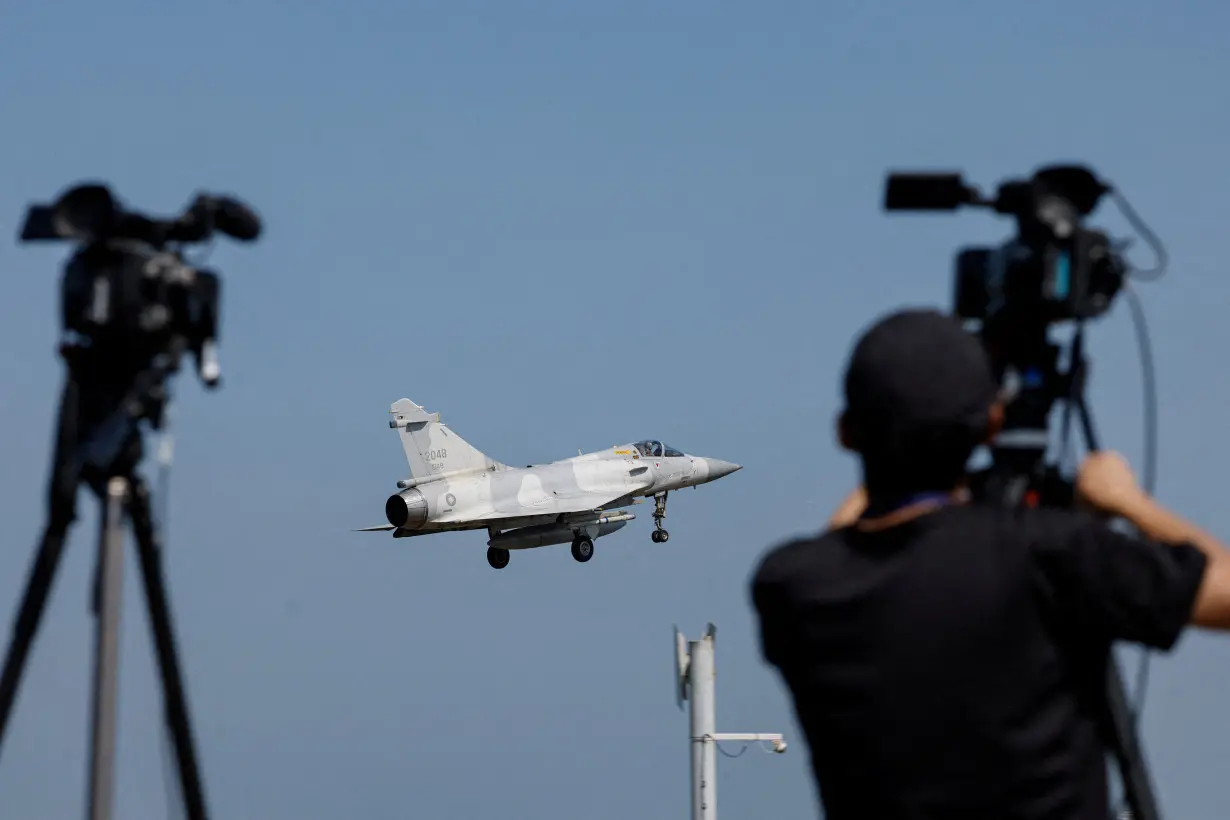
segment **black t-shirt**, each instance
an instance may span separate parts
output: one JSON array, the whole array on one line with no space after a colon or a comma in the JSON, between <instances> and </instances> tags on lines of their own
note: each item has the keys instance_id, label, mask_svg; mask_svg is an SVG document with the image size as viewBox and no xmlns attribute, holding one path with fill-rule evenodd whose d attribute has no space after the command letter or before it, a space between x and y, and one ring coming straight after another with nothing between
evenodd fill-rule
<instances>
[{"instance_id":1,"label":"black t-shirt","mask_svg":"<svg viewBox=\"0 0 1230 820\"><path fill-rule=\"evenodd\" d=\"M813 769L827 819L872 818L879 820L1034 820L1107 820L1105 672L1111 641L1130 641L1169 651L1188 622L1207 559L1195 547L1159 545L1124 535L1079 512L950 506L878 533L845 528L785 544L767 553L751 583L764 657L782 673L810 750Z\"/></svg>"}]
</instances>

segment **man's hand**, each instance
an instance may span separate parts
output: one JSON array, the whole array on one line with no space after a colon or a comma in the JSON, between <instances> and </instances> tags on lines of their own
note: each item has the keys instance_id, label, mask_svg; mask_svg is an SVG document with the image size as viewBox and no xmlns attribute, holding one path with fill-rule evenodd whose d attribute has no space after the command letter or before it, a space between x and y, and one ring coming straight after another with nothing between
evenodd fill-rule
<instances>
[{"instance_id":1,"label":"man's hand","mask_svg":"<svg viewBox=\"0 0 1230 820\"><path fill-rule=\"evenodd\" d=\"M1115 452L1099 452L1090 455L1081 466L1076 483L1077 500L1103 513L1122 517L1147 538L1166 544L1191 544L1204 553L1208 562L1191 616L1191 623L1208 628L1230 631L1230 551L1215 537L1178 516L1148 496L1138 485L1125 459Z\"/></svg>"},{"instance_id":2,"label":"man's hand","mask_svg":"<svg viewBox=\"0 0 1230 820\"><path fill-rule=\"evenodd\" d=\"M1125 458L1114 451L1101 451L1089 455L1082 464L1076 480L1076 496L1079 503L1103 514L1131 518L1131 514L1146 498Z\"/></svg>"}]
</instances>

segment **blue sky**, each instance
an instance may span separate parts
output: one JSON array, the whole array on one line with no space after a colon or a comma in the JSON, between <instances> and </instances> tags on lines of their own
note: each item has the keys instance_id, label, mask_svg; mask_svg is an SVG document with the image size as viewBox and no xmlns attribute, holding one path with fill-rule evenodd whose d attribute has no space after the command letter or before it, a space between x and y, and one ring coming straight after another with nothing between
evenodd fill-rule
<instances>
[{"instance_id":1,"label":"blue sky","mask_svg":"<svg viewBox=\"0 0 1230 820\"><path fill-rule=\"evenodd\" d=\"M267 219L259 245L217 244L209 260L224 273L223 390L207 396L189 371L179 377L167 566L210 803L218 817L374 817L674 818L688 811L687 727L671 696L671 623L696 638L708 620L718 624L718 720L721 731L785 731L792 752L719 761L722 816L815 816L805 757L782 687L758 658L745 583L760 552L780 539L817 528L855 479L854 464L832 444L840 368L853 336L879 312L903 304L948 304L952 253L961 243L998 241L1010 226L989 216L887 216L879 210L883 173L891 167L957 167L985 186L1055 160L1086 160L1124 190L1171 250L1170 275L1142 288L1154 331L1161 395L1161 497L1216 532L1230 532L1224 486L1228 274L1225 239L1230 6L1212 1L1059 4L785 2L267 2L188 4L73 1L0 5L0 221L15 235L25 206L82 179L105 179L132 206L171 213L203 187L247 197ZM533 463L643 437L746 465L741 473L671 500L669 545L653 545L646 512L577 565L563 546L517 554L502 573L487 567L481 533L403 541L349 530L381 522L383 501L407 468L385 412L402 395L428 406L479 448L508 463ZM0 759L0 815L61 817L80 811L84 790L95 507L86 497ZM0 616L11 618L40 523L58 383L56 275L64 248L23 247L0 241L0 423L2 427ZM1195 634L1155 667L1143 726L1164 807L1175 817L1224 817L1230 722L1223 715L1230 654L1219 640ZM117 814L146 817L166 814L156 676L130 551L122 658ZM1095 328L1092 397L1105 441L1141 458L1140 380L1126 304ZM1108 206L1100 223L1127 232Z\"/></svg>"}]
</instances>

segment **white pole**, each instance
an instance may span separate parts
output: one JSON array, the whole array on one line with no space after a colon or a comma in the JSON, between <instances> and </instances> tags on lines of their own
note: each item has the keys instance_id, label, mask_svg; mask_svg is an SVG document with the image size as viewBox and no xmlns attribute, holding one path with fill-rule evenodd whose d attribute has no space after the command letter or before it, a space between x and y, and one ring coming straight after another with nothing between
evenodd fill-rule
<instances>
[{"instance_id":1,"label":"white pole","mask_svg":"<svg viewBox=\"0 0 1230 820\"><path fill-rule=\"evenodd\" d=\"M692 820L716 820L716 752L714 736L716 732L715 701L714 626L710 624L702 640L690 642L688 681L691 722Z\"/></svg>"},{"instance_id":2,"label":"white pole","mask_svg":"<svg viewBox=\"0 0 1230 820\"><path fill-rule=\"evenodd\" d=\"M788 748L780 733L717 733L715 714L715 627L710 622L701 640L690 642L675 628L675 684L677 705L682 709L684 700L689 700L690 711L691 787L692 820L716 820L716 766L717 742L722 741L769 742L773 752L782 753Z\"/></svg>"}]
</instances>

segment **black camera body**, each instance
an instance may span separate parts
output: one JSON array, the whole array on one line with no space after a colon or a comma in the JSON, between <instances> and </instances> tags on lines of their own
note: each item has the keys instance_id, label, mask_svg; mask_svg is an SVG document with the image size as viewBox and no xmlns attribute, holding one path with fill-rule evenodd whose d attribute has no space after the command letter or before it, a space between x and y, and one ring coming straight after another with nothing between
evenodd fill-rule
<instances>
[{"instance_id":1,"label":"black camera body","mask_svg":"<svg viewBox=\"0 0 1230 820\"><path fill-rule=\"evenodd\" d=\"M939 211L965 206L986 208L1016 219L1018 234L998 247L967 247L957 251L954 274L954 311L959 317L994 324L1043 326L1062 321L1081 321L1099 317L1109 309L1125 277L1128 267L1106 233L1085 227L1082 222L1109 188L1083 166L1051 166L1042 168L1027 180L1010 180L1001 184L994 199L984 198L976 189L966 185L959 174L897 173L888 177L884 205L886 210Z\"/></svg>"},{"instance_id":2,"label":"black camera body","mask_svg":"<svg viewBox=\"0 0 1230 820\"><path fill-rule=\"evenodd\" d=\"M207 387L215 387L221 378L215 350L220 313L221 280L216 272L191 266L183 257L183 245L208 240L218 231L245 242L258 238L261 228L259 217L236 199L199 194L178 218L157 219L123 209L105 185L89 183L72 187L50 205L30 206L20 237L20 241L74 241L78 246L65 268L61 283L61 327L75 338L73 348L91 350L94 364L123 370L125 366L140 367L178 339L196 357L198 373Z\"/></svg>"},{"instance_id":3,"label":"black camera body","mask_svg":"<svg viewBox=\"0 0 1230 820\"><path fill-rule=\"evenodd\" d=\"M183 336L188 347L203 360L212 358L211 349L217 338L222 281L215 272L190 266L176 253L162 252L123 239L91 244L75 253L65 268L61 290L61 327L89 341L91 345L117 350L125 346L135 353L145 349L161 349L172 336ZM217 382L216 361L203 361L200 368L203 381L212 388Z\"/></svg>"},{"instance_id":4,"label":"black camera body","mask_svg":"<svg viewBox=\"0 0 1230 820\"><path fill-rule=\"evenodd\" d=\"M968 247L957 251L954 273L954 311L959 318L986 321L1005 311L1047 323L1097 318L1108 310L1121 286L1125 272L1122 261L1114 252L1108 236L1104 232L1082 228L1068 241L1047 243L1038 249L1014 238L996 247Z\"/></svg>"}]
</instances>

